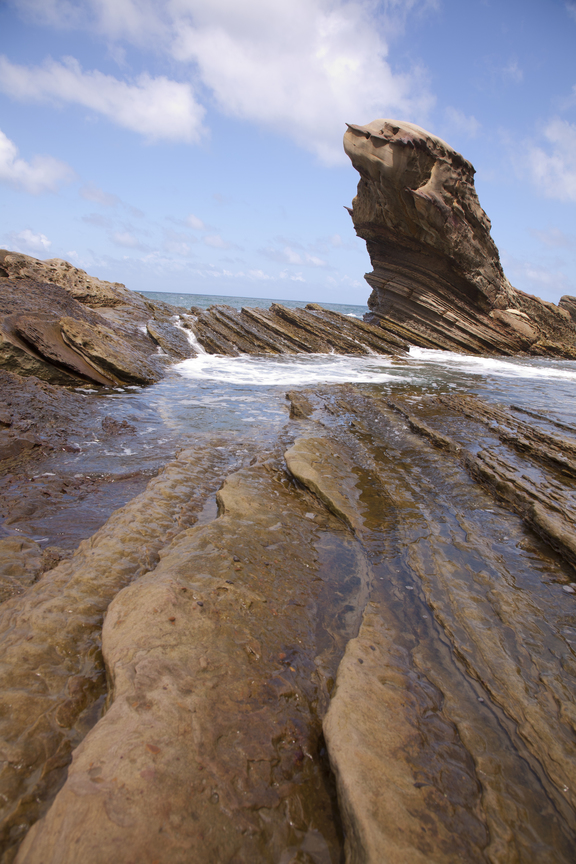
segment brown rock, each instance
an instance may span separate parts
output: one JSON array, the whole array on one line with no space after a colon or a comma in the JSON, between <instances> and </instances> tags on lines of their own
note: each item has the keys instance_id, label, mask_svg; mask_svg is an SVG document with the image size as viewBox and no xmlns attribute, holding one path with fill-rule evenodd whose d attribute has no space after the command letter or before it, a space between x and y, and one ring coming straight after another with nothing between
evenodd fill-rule
<instances>
[{"instance_id":1,"label":"brown rock","mask_svg":"<svg viewBox=\"0 0 576 864\"><path fill-rule=\"evenodd\" d=\"M90 276L84 271L61 259L50 259L43 261L18 253L0 249L0 265L9 279L23 279L46 283L52 283L63 287L75 299L92 308L117 306L127 302L121 294L128 291L121 283L110 283Z\"/></svg>"},{"instance_id":2,"label":"brown rock","mask_svg":"<svg viewBox=\"0 0 576 864\"><path fill-rule=\"evenodd\" d=\"M412 344L478 354L492 353L507 354L526 353L576 358L576 328L568 321L564 309L514 289L505 277L496 247L490 235L490 221L480 205L473 183L474 167L445 142L414 124L389 120L377 120L365 126L348 125L343 147L362 177L350 212L358 235L366 241L374 271L365 276L372 289L369 320L388 328L391 323L407 329Z\"/></svg>"},{"instance_id":3,"label":"brown rock","mask_svg":"<svg viewBox=\"0 0 576 864\"><path fill-rule=\"evenodd\" d=\"M44 560L40 546L32 539L20 536L0 537L0 603L12 596L20 593L29 585L33 583L44 569Z\"/></svg>"},{"instance_id":4,"label":"brown rock","mask_svg":"<svg viewBox=\"0 0 576 864\"><path fill-rule=\"evenodd\" d=\"M102 325L94 325L90 326L83 322L67 317L61 319L60 324L62 336L65 343L73 348L104 374L120 382L139 384L148 384L159 380L163 375L151 358L147 358L108 328Z\"/></svg>"},{"instance_id":5,"label":"brown rock","mask_svg":"<svg viewBox=\"0 0 576 864\"><path fill-rule=\"evenodd\" d=\"M155 343L159 345L161 349L168 353L173 357L180 359L184 359L195 356L195 352L190 343L185 333L170 322L160 322L152 319L147 322L146 327L148 333Z\"/></svg>"}]
</instances>

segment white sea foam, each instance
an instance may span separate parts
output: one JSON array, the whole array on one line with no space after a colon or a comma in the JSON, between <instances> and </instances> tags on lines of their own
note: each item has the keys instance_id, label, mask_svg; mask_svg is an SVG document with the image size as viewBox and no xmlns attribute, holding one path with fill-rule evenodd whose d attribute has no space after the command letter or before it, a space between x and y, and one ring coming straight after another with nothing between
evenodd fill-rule
<instances>
[{"instance_id":1,"label":"white sea foam","mask_svg":"<svg viewBox=\"0 0 576 864\"><path fill-rule=\"evenodd\" d=\"M423 365L434 364L441 366L444 370L449 369L465 373L515 378L576 380L576 362L570 361L541 360L533 358L520 359L511 358L482 357L471 355L466 355L445 351L410 347L410 357Z\"/></svg>"},{"instance_id":2,"label":"white sea foam","mask_svg":"<svg viewBox=\"0 0 576 864\"><path fill-rule=\"evenodd\" d=\"M320 383L383 383L402 380L435 387L434 379L438 376L445 380L447 373L458 373L459 377L468 375L517 379L576 381L576 362L532 359L483 357L412 347L406 364L394 364L389 358L377 355L359 356L330 354L286 355L271 357L258 357L246 355L231 357L204 353L175 365L175 370L186 379L198 382L220 382L232 385L265 386L307 386Z\"/></svg>"},{"instance_id":3,"label":"white sea foam","mask_svg":"<svg viewBox=\"0 0 576 864\"><path fill-rule=\"evenodd\" d=\"M318 383L382 383L393 380L390 359L372 355L364 357L319 354L311 355L286 355L275 357L258 357L243 355L236 357L204 354L177 364L174 368L184 377L198 381L221 381L230 384L241 384L255 386L305 386Z\"/></svg>"}]
</instances>

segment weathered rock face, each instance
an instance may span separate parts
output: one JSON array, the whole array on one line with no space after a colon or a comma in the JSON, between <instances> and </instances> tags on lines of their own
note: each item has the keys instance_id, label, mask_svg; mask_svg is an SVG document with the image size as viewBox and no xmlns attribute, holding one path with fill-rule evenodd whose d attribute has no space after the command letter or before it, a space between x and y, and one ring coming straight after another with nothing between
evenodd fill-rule
<instances>
[{"instance_id":1,"label":"weathered rock face","mask_svg":"<svg viewBox=\"0 0 576 864\"><path fill-rule=\"evenodd\" d=\"M567 312L574 323L576 323L576 298L569 295L564 295L559 302L559 307Z\"/></svg>"},{"instance_id":2,"label":"weathered rock face","mask_svg":"<svg viewBox=\"0 0 576 864\"><path fill-rule=\"evenodd\" d=\"M368 303L371 310L369 320L385 327L400 326L399 333L415 345L474 353L551 355L576 358L576 330L566 309L514 289L504 275L496 247L490 235L490 221L480 205L473 183L474 167L445 142L414 124L389 120L377 120L365 126L349 125L344 138L344 148L361 177L351 213L357 235L365 239L374 270L365 276L373 291Z\"/></svg>"},{"instance_id":3,"label":"weathered rock face","mask_svg":"<svg viewBox=\"0 0 576 864\"><path fill-rule=\"evenodd\" d=\"M66 385L87 381L102 385L120 383L148 384L162 378L165 363L193 356L194 352L183 331L175 325L184 311L163 303L154 303L116 283L107 283L90 276L66 262L56 259L45 262L0 249L0 367L19 374L32 375L55 384Z\"/></svg>"},{"instance_id":4,"label":"weathered rock face","mask_svg":"<svg viewBox=\"0 0 576 864\"><path fill-rule=\"evenodd\" d=\"M241 353L256 355L267 355L310 353L329 353L366 355L372 353L389 355L407 353L408 343L391 328L387 331L354 318L327 310L316 304L308 304L305 309L293 309L274 303L269 310L257 308L244 308L240 311L226 305L211 306L206 312L200 312L190 326L195 333L200 344L207 352L235 356Z\"/></svg>"}]
</instances>

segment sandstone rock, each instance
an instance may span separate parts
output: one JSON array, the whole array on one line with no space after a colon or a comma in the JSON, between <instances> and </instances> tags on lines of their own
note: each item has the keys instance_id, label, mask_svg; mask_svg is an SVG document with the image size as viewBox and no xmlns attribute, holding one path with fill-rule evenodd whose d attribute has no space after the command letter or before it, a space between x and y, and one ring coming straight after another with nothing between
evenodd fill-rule
<instances>
[{"instance_id":1,"label":"sandstone rock","mask_svg":"<svg viewBox=\"0 0 576 864\"><path fill-rule=\"evenodd\" d=\"M43 261L0 249L0 365L14 372L36 376L56 384L70 384L88 380L98 384L110 384L126 381L149 383L162 377L162 367L165 363L193 356L193 351L182 331L174 325L174 320L188 312L161 302L155 303L117 283L103 282L59 259ZM82 349L69 338L63 342L60 321L64 318L76 320L80 329L93 331L90 350L87 342ZM117 355L115 360L107 356L106 340ZM134 371L135 364L142 368L141 375ZM164 355L157 354L161 342ZM96 341L104 340L96 350ZM118 351L125 357L120 363Z\"/></svg>"},{"instance_id":2,"label":"sandstone rock","mask_svg":"<svg viewBox=\"0 0 576 864\"><path fill-rule=\"evenodd\" d=\"M387 327L392 323L409 330L411 344L479 354L485 353L553 355L576 359L576 328L569 322L563 309L514 289L504 275L497 250L490 234L490 221L481 207L473 183L474 170L471 164L445 142L414 124L389 120L377 120L365 126L348 125L343 147L362 177L350 212L358 235L366 241L374 270L365 277L372 288L369 320Z\"/></svg>"},{"instance_id":3,"label":"sandstone rock","mask_svg":"<svg viewBox=\"0 0 576 864\"><path fill-rule=\"evenodd\" d=\"M50 259L43 261L22 254L0 249L0 265L9 279L28 279L42 283L52 283L63 287L75 299L92 308L117 306L127 301L123 295L128 290L120 283L110 283L90 276L84 271L61 259Z\"/></svg>"},{"instance_id":4,"label":"sandstone rock","mask_svg":"<svg viewBox=\"0 0 576 864\"><path fill-rule=\"evenodd\" d=\"M73 348L104 374L119 382L139 384L153 383L162 377L161 371L151 358L147 358L137 351L133 350L129 344L104 325L90 325L66 316L60 320L61 335L65 343Z\"/></svg>"},{"instance_id":5,"label":"sandstone rock","mask_svg":"<svg viewBox=\"0 0 576 864\"><path fill-rule=\"evenodd\" d=\"M0 537L0 603L12 596L20 593L37 579L44 568L44 561L41 548L35 541L29 538L20 536Z\"/></svg>"},{"instance_id":6,"label":"sandstone rock","mask_svg":"<svg viewBox=\"0 0 576 864\"><path fill-rule=\"evenodd\" d=\"M209 524L181 532L163 550L158 566L122 591L108 609L103 634L103 650L113 687L107 711L75 753L66 781L46 817L31 829L16 858L19 864L59 860L60 864L143 861L253 864L286 860L336 860L340 851L325 780L318 769L318 704L327 697L314 661L321 622L316 603L323 581L315 549L319 528L305 514L322 515L322 508L301 494L296 496L275 474L278 466L259 464L230 476L218 494L220 517Z\"/></svg>"},{"instance_id":7,"label":"sandstone rock","mask_svg":"<svg viewBox=\"0 0 576 864\"><path fill-rule=\"evenodd\" d=\"M355 531L361 527L362 521L358 514L358 499L360 494L353 471L353 465L348 457L340 451L335 455L334 447L328 440L321 438L299 438L285 454L286 463L291 473L301 482L317 495L335 515L344 520Z\"/></svg>"},{"instance_id":8,"label":"sandstone rock","mask_svg":"<svg viewBox=\"0 0 576 864\"><path fill-rule=\"evenodd\" d=\"M293 309L274 303L269 310L254 308L243 308L240 312L232 307L223 305L213 306L198 315L191 325L201 345L209 353L266 355L309 353L329 353L367 355L371 353L386 355L397 355L407 352L408 344L392 327L386 331L362 321L323 308L317 304L310 304L304 309Z\"/></svg>"},{"instance_id":9,"label":"sandstone rock","mask_svg":"<svg viewBox=\"0 0 576 864\"><path fill-rule=\"evenodd\" d=\"M62 337L60 322L48 316L29 314L9 317L4 319L4 326L10 325L25 343L53 366L62 369L71 376L75 376L102 384L108 384L115 383L115 379L99 370L90 363L80 354L69 347Z\"/></svg>"},{"instance_id":10,"label":"sandstone rock","mask_svg":"<svg viewBox=\"0 0 576 864\"><path fill-rule=\"evenodd\" d=\"M576 297L565 295L561 297L559 303L559 307L568 313L573 323L576 323Z\"/></svg>"},{"instance_id":11,"label":"sandstone rock","mask_svg":"<svg viewBox=\"0 0 576 864\"><path fill-rule=\"evenodd\" d=\"M62 562L29 588L23 597L8 599L0 608L0 642L2 646L1 684L6 702L0 720L0 802L0 854L20 841L22 828L38 819L64 778L72 747L83 737L78 724L80 716L93 705L103 692L104 684L99 645L103 614L114 596L128 583L156 566L159 549L181 530L194 522L205 496L221 482L216 467L222 464L222 458L212 446L183 452L150 482L146 490L118 511L89 540L82 542L71 559ZM34 546L25 553L33 557Z\"/></svg>"},{"instance_id":12,"label":"sandstone rock","mask_svg":"<svg viewBox=\"0 0 576 864\"><path fill-rule=\"evenodd\" d=\"M179 359L185 359L197 355L184 332L169 322L160 322L152 319L147 322L146 327L149 335L162 349L173 357Z\"/></svg>"}]
</instances>

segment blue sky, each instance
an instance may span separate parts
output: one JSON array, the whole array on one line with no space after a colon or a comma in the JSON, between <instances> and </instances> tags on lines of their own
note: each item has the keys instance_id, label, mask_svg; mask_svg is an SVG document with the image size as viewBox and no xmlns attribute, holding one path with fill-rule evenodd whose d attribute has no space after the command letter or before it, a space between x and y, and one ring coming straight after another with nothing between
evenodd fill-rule
<instances>
[{"instance_id":1,"label":"blue sky","mask_svg":"<svg viewBox=\"0 0 576 864\"><path fill-rule=\"evenodd\" d=\"M412 121L445 139L476 165L476 186L510 281L518 288L556 302L562 294L576 294L576 0L161 0L3 0L0 9L0 245L42 258L63 257L100 278L123 282L131 289L364 303L370 291L362 276L370 267L364 243L356 238L346 209L355 194L357 176L341 150L345 122L364 124L381 116Z\"/></svg>"}]
</instances>

